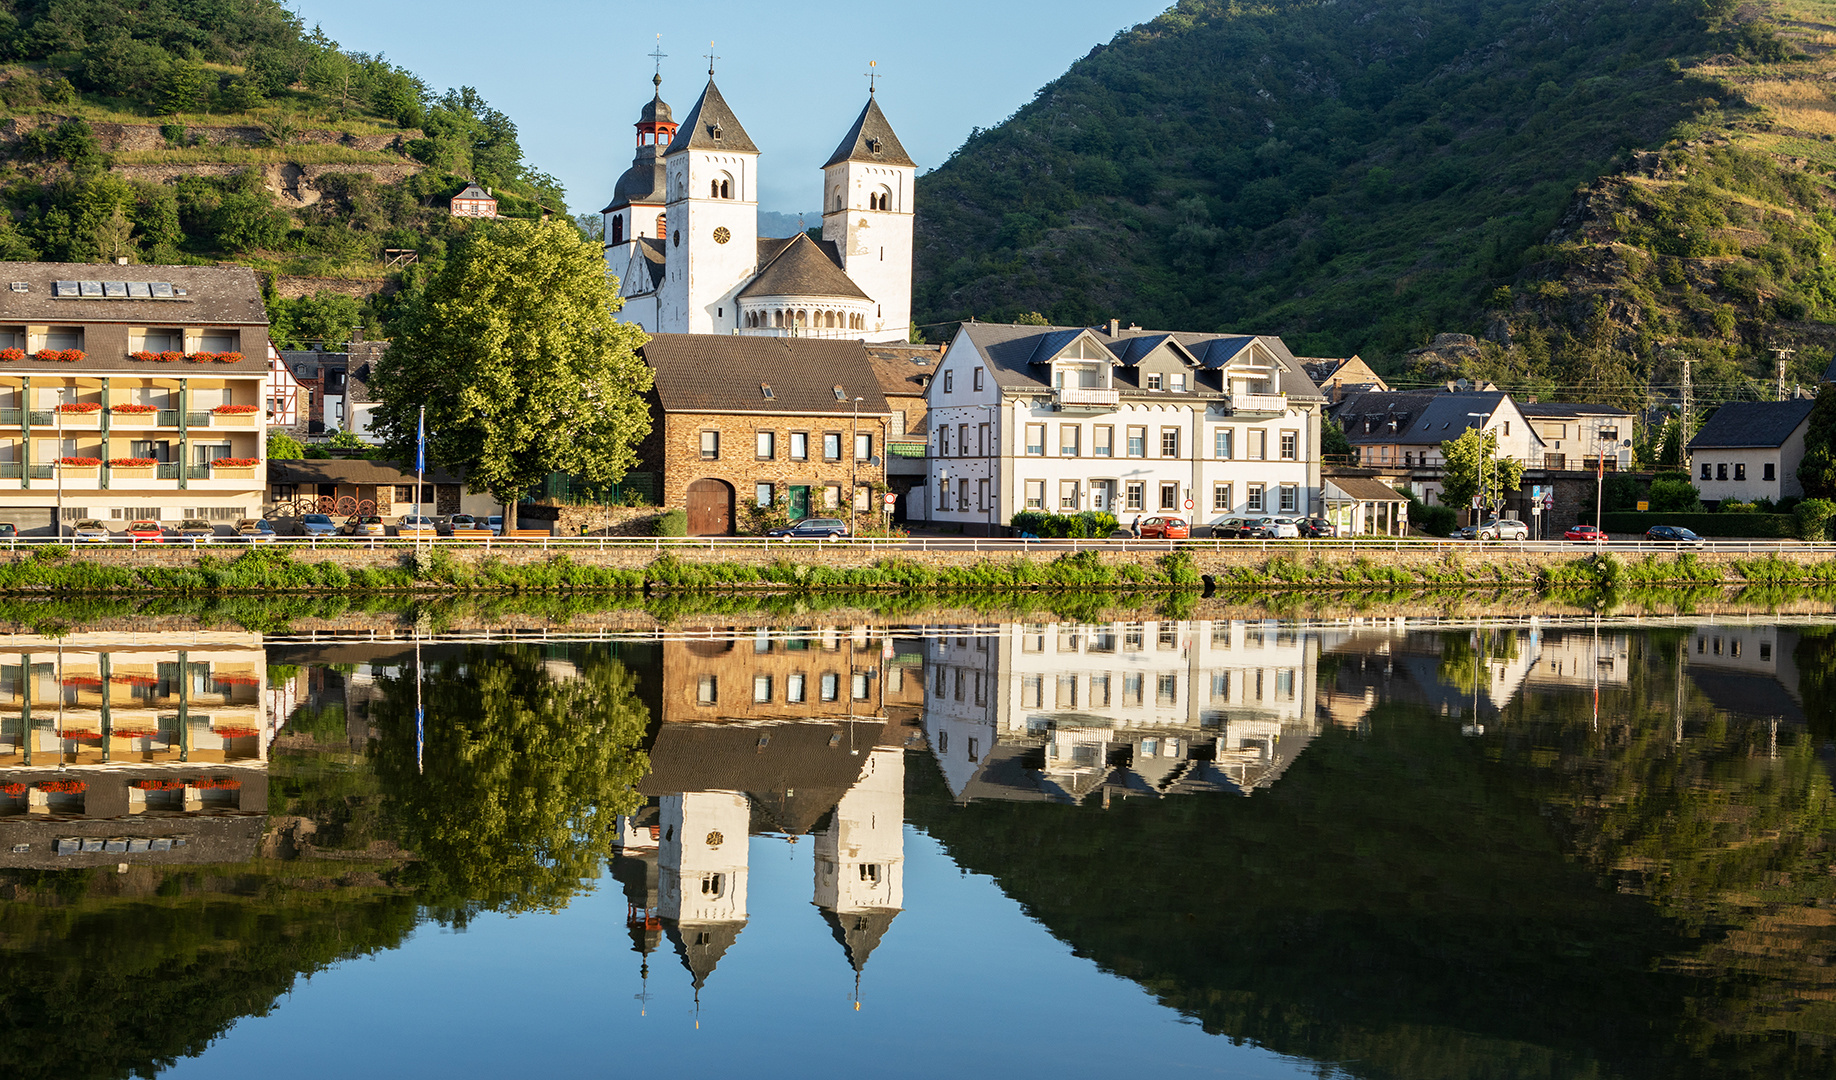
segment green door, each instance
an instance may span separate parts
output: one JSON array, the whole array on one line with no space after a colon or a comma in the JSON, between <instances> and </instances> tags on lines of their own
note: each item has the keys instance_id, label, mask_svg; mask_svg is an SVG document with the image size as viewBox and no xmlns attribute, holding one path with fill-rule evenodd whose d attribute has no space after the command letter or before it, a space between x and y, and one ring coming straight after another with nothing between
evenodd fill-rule
<instances>
[{"instance_id":1,"label":"green door","mask_svg":"<svg viewBox=\"0 0 1836 1080\"><path fill-rule=\"evenodd\" d=\"M810 487L794 485L789 488L789 517L793 522L801 520L809 516Z\"/></svg>"}]
</instances>

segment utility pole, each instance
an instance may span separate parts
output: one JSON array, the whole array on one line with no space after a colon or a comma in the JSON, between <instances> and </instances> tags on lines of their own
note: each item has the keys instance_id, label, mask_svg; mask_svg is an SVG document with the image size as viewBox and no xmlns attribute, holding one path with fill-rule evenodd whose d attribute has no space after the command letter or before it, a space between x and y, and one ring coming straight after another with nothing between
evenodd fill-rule
<instances>
[{"instance_id":1,"label":"utility pole","mask_svg":"<svg viewBox=\"0 0 1836 1080\"><path fill-rule=\"evenodd\" d=\"M1680 394L1681 398L1680 411L1680 461L1686 461L1686 450L1691 434L1691 428L1693 421L1694 399L1691 366L1692 358L1686 355L1681 358L1682 369Z\"/></svg>"},{"instance_id":2,"label":"utility pole","mask_svg":"<svg viewBox=\"0 0 1836 1080\"><path fill-rule=\"evenodd\" d=\"M1770 349L1775 354L1777 376L1775 400L1785 400L1786 388L1786 375L1788 359L1796 351L1788 347L1775 346Z\"/></svg>"}]
</instances>

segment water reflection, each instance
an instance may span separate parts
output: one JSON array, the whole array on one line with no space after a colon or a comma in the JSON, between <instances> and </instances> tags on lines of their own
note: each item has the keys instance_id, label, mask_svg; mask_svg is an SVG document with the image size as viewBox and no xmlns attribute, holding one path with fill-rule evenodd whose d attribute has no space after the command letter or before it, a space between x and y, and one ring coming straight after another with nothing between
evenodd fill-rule
<instances>
[{"instance_id":1,"label":"water reflection","mask_svg":"<svg viewBox=\"0 0 1836 1080\"><path fill-rule=\"evenodd\" d=\"M271 643L236 633L12 637L0 649L0 1033L0 1066L19 1073L154 1074L271 1006L306 972L404 945L416 924L468 927L490 912L549 917L610 893L632 950L595 975L650 1002L678 995L732 1024L761 1016L826 1038L825 1021L734 991L766 957L787 989L837 976L906 990L894 1003L920 1027L963 1007L950 973L968 963L934 899L939 877L981 873L1045 931L1005 942L1018 969L1073 954L1077 973L1033 990L1045 1009L1069 1007L1119 975L1207 1034L1251 1042L1352 1076L1827 1076L1836 1032L1827 1008L1836 960L1836 812L1828 754L1836 628L1812 623L1417 623L1377 618L1309 627L1262 621L1145 619L1083 624L994 621L944 626L737 626L609 641ZM75 1051L54 1036L83 1015L132 1013L134 986L160 986L160 1022L120 1023ZM560 1021L647 1034L606 1001L581 1001ZM490 963L460 934L437 939L460 962ZM1145 1062L1148 1072L1193 1063L1176 1055ZM914 1070L949 1063L914 1049ZM791 858L797 877L760 870Z\"/></svg>"}]
</instances>

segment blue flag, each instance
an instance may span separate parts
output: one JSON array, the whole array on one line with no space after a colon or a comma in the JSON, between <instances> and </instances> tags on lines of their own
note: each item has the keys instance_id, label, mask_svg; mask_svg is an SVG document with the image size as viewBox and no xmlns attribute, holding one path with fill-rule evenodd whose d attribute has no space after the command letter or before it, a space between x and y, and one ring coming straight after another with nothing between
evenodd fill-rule
<instances>
[{"instance_id":1,"label":"blue flag","mask_svg":"<svg viewBox=\"0 0 1836 1080\"><path fill-rule=\"evenodd\" d=\"M424 409L417 418L417 445L416 468L417 472L424 472L426 465L426 449L424 419Z\"/></svg>"}]
</instances>

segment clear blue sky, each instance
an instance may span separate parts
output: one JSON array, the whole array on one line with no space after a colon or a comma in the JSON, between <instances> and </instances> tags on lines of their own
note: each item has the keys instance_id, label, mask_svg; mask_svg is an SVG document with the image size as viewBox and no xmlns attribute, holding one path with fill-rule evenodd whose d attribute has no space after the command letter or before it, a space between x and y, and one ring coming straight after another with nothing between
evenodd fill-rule
<instances>
[{"instance_id":1,"label":"clear blue sky","mask_svg":"<svg viewBox=\"0 0 1836 1080\"><path fill-rule=\"evenodd\" d=\"M1051 2L796 0L767 4L720 0L589 3L578 0L383 2L376 0L289 0L308 27L316 23L348 50L383 54L440 90L470 84L518 124L526 161L564 182L570 211L596 211L609 200L614 181L631 160L637 110L649 99L655 34L663 34L663 96L681 118L706 83L708 41L714 41L717 83L761 151L761 210L813 213L819 206L819 170L865 102L868 61L879 63L881 105L922 172L943 162L975 126L993 127L1095 45L1163 11L1171 0L1058 0Z\"/></svg>"}]
</instances>

